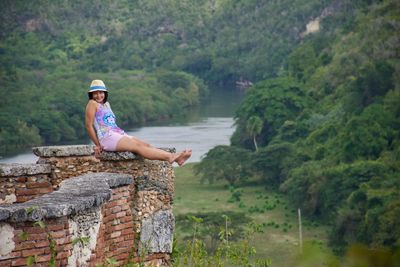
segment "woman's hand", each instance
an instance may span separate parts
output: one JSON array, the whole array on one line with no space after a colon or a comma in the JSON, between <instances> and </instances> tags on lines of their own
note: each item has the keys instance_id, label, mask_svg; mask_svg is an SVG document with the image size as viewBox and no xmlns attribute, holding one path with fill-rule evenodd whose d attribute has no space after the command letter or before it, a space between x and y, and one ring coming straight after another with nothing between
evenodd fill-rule
<instances>
[{"instance_id":1,"label":"woman's hand","mask_svg":"<svg viewBox=\"0 0 400 267\"><path fill-rule=\"evenodd\" d=\"M101 146L97 146L97 144L94 149L96 159L97 157L98 159L102 151L103 150Z\"/></svg>"}]
</instances>

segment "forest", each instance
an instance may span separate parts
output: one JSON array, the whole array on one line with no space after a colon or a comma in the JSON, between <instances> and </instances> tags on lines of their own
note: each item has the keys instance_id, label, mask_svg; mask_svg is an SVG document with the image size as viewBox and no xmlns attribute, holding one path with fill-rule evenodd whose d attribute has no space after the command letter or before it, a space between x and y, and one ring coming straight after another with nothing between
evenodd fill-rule
<instances>
[{"instance_id":1,"label":"forest","mask_svg":"<svg viewBox=\"0 0 400 267\"><path fill-rule=\"evenodd\" d=\"M104 79L112 94L113 108L120 120L131 125L170 118L181 111L207 99L209 90L218 87L233 88L237 81L249 81L253 84L235 114L236 129L229 146L218 146L208 152L206 157L195 168L205 181L225 180L232 186L241 187L251 178L257 179L266 187L281 191L307 215L331 226L330 245L339 255L351 244L361 243L373 248L386 248L395 252L400 242L400 3L395 0L284 0L276 1L248 0L199 0L75 1L19 1L5 0L0 2L0 99L0 155L4 156L17 150L39 144L74 143L85 137L83 122L87 88L91 79ZM310 21L318 26L311 30Z\"/></svg>"}]
</instances>

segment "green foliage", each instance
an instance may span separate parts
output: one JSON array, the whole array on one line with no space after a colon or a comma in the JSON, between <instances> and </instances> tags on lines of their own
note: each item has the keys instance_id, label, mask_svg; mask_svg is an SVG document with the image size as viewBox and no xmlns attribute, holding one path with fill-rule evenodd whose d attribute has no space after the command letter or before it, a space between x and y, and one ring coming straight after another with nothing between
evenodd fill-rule
<instances>
[{"instance_id":1,"label":"green foliage","mask_svg":"<svg viewBox=\"0 0 400 267\"><path fill-rule=\"evenodd\" d=\"M25 209L25 210L28 216L31 216L33 213L35 211L40 208L37 206L32 206Z\"/></svg>"},{"instance_id":2,"label":"green foliage","mask_svg":"<svg viewBox=\"0 0 400 267\"><path fill-rule=\"evenodd\" d=\"M250 136L253 136L253 140L256 152L258 150L258 146L256 140L256 136L261 133L261 131L263 127L263 122L260 117L256 116L253 116L249 118L246 125L246 130Z\"/></svg>"},{"instance_id":3,"label":"green foliage","mask_svg":"<svg viewBox=\"0 0 400 267\"><path fill-rule=\"evenodd\" d=\"M34 226L37 226L43 229L44 229L46 225L45 224L43 221L38 221L34 223Z\"/></svg>"},{"instance_id":4,"label":"green foliage","mask_svg":"<svg viewBox=\"0 0 400 267\"><path fill-rule=\"evenodd\" d=\"M250 222L250 218L243 213L239 212L230 212L223 212L223 216L221 216L221 212L214 212L193 214L191 213L184 215L179 215L176 217L177 225L178 223L183 231L187 232L192 228L193 236L186 237L187 240L193 240L197 239L207 242L207 250L211 251L216 247L220 239L221 232L229 235L229 240L235 241L241 239L245 234L245 225ZM227 232L226 227L227 221L229 221L229 233ZM220 225L225 225L221 229Z\"/></svg>"},{"instance_id":5,"label":"green foliage","mask_svg":"<svg viewBox=\"0 0 400 267\"><path fill-rule=\"evenodd\" d=\"M75 246L77 244L81 244L79 245L85 246L89 243L90 239L90 237L82 236L78 237L77 237L72 240L72 245Z\"/></svg>"},{"instance_id":6,"label":"green foliage","mask_svg":"<svg viewBox=\"0 0 400 267\"><path fill-rule=\"evenodd\" d=\"M175 74L187 83L187 88L175 88L169 87L174 93L166 92L164 84L157 82L157 74L149 74L139 71L121 72L106 77L104 74L73 71L60 67L48 73L43 72L41 79L36 82L39 84L29 84L28 80L37 78L34 71L23 71L25 77L12 86L20 89L12 91L6 95L4 90L10 90L6 87L0 93L3 98L7 100L6 104L0 107L1 114L0 118L3 126L0 131L0 145L2 156L19 149L44 143L49 144L77 142L87 137L86 131L84 127L84 111L87 100L86 89L92 78L97 77L104 79L110 91L109 97L112 107L118 118L118 124L122 127L148 121L167 118L179 113L186 107L198 104L200 98L207 96L207 88L200 80L188 74L180 73Z\"/></svg>"},{"instance_id":7,"label":"green foliage","mask_svg":"<svg viewBox=\"0 0 400 267\"><path fill-rule=\"evenodd\" d=\"M290 78L283 77L264 81L258 84L253 88L248 91L245 98L236 113L237 130L232 138L232 144L243 144L247 147L249 143L249 136L246 130L248 121L254 120L249 118L260 118L262 122L257 119L257 126L263 125L262 129L259 133L260 145L265 145L269 143L274 135L276 135L281 125L286 121L295 119L310 103L304 92L300 84Z\"/></svg>"},{"instance_id":8,"label":"green foliage","mask_svg":"<svg viewBox=\"0 0 400 267\"><path fill-rule=\"evenodd\" d=\"M55 239L49 234L48 233L47 238L49 242L50 253L51 257L49 262L49 266L51 267L55 267L56 265L56 261L58 253L57 250L57 243Z\"/></svg>"},{"instance_id":9,"label":"green foliage","mask_svg":"<svg viewBox=\"0 0 400 267\"><path fill-rule=\"evenodd\" d=\"M26 261L26 265L28 266L32 266L37 263L38 259L38 256L36 255L31 255L33 256L29 256Z\"/></svg>"},{"instance_id":10,"label":"green foliage","mask_svg":"<svg viewBox=\"0 0 400 267\"><path fill-rule=\"evenodd\" d=\"M184 107L194 105L207 96L207 90L201 79L215 85L233 84L240 79L255 81L274 76L280 72L286 60L286 56L300 40L298 36L309 20L321 12L326 7L320 1L288 0L279 2L235 1L143 1L101 2L90 0L83 3L67 2L61 3L41 0L33 2L6 1L1 5L0 24L2 30L0 34L0 76L2 104L0 108L0 154L4 156L24 148L42 144L77 143L86 137L83 121L86 90L89 82L95 78L102 78L112 90L110 98L122 123L130 125L147 121L167 118L181 112ZM187 75L181 71L192 73L197 77ZM346 12L352 13L352 5Z\"/></svg>"},{"instance_id":11,"label":"green foliage","mask_svg":"<svg viewBox=\"0 0 400 267\"><path fill-rule=\"evenodd\" d=\"M302 41L286 58L287 65L278 78L263 80L251 88L236 113L236 130L231 140L234 150L237 146L250 149L257 145L256 151L249 152L247 168L253 177L260 177L265 185L278 188L287 194L292 203L296 203L306 215L332 224L330 244L343 254L347 245L362 243L374 247L384 247L393 250L398 246L399 227L398 220L394 215L398 211L399 195L400 147L400 110L399 71L400 67L398 53L399 45L397 41L398 29L392 25L399 24L399 2L392 0L380 1L343 1L343 9L333 7L333 14L322 19L319 31L305 36ZM224 175L226 163L219 168L208 172L206 176L220 177L229 181ZM218 162L218 158L206 156L203 161L209 163ZM260 212L260 208L253 205L251 212ZM232 5L232 9L242 5L237 3ZM201 171L205 173L207 167L203 166Z\"/></svg>"},{"instance_id":12,"label":"green foliage","mask_svg":"<svg viewBox=\"0 0 400 267\"><path fill-rule=\"evenodd\" d=\"M33 145L78 142L86 137L83 121L87 84L94 78L103 78L110 90L110 99L121 126L168 118L182 112L184 108L196 104L207 95L206 87L199 77L214 85L232 85L240 79L255 82L236 114L236 130L232 138L233 147L219 146L211 150L195 170L202 174L202 181L227 180L230 185L239 185L251 177L260 177L265 185L280 188L309 215L333 223L331 243L343 252L345 243L360 242L373 246L385 246L392 249L398 245L399 224L398 219L400 155L400 76L398 30L400 6L396 0L318 1L314 0L252 1L242 0L206 1L117 1L54 2L42 0L38 1L7 1L1 4L0 25L0 99L0 155ZM305 35L306 24L316 18L320 18L320 31ZM240 199L240 193L234 193L232 200ZM198 242L197 246L200 252L203 245Z\"/></svg>"},{"instance_id":13,"label":"green foliage","mask_svg":"<svg viewBox=\"0 0 400 267\"><path fill-rule=\"evenodd\" d=\"M296 48L290 55L288 58L288 71L289 75L297 80L302 82L307 81L315 70L318 65L318 61L317 56L314 49L310 43L306 43L298 46Z\"/></svg>"},{"instance_id":14,"label":"green foliage","mask_svg":"<svg viewBox=\"0 0 400 267\"><path fill-rule=\"evenodd\" d=\"M18 236L21 240L26 241L28 239L29 235L27 232L22 231Z\"/></svg>"},{"instance_id":15,"label":"green foliage","mask_svg":"<svg viewBox=\"0 0 400 267\"><path fill-rule=\"evenodd\" d=\"M197 238L197 227L203 223L207 223L207 220L199 220L199 218L194 216L189 216L192 220L194 224L194 230L193 239L187 243L183 250L181 250L175 246L174 249L173 266L261 266L266 267L271 266L271 259L259 259L255 261L252 259L256 252L255 248L250 245L250 242L254 234L261 231L261 226L257 224L253 223L248 224L248 229L242 239L233 242L228 240L233 232L230 228L233 224L230 216L224 215L219 217L225 221L221 231L219 232L220 242L212 251L207 250L205 243L200 239Z\"/></svg>"},{"instance_id":16,"label":"green foliage","mask_svg":"<svg viewBox=\"0 0 400 267\"><path fill-rule=\"evenodd\" d=\"M216 146L207 153L205 158L201 162L201 163L195 166L195 171L197 174L201 173L201 178L203 182L207 180L209 183L213 183L216 180L226 180L232 185L242 182L250 176L249 161L250 153L248 150L236 147L222 146Z\"/></svg>"},{"instance_id":17,"label":"green foliage","mask_svg":"<svg viewBox=\"0 0 400 267\"><path fill-rule=\"evenodd\" d=\"M255 169L265 182L266 186L273 188L280 185L287 177L287 171L297 164L299 160L296 154L294 146L290 143L282 142L283 143L271 144L262 148L258 151L252 155L252 167Z\"/></svg>"},{"instance_id":18,"label":"green foliage","mask_svg":"<svg viewBox=\"0 0 400 267\"><path fill-rule=\"evenodd\" d=\"M118 261L116 259L112 258L106 258L106 260L107 266L111 266L119 264L118 263Z\"/></svg>"}]
</instances>

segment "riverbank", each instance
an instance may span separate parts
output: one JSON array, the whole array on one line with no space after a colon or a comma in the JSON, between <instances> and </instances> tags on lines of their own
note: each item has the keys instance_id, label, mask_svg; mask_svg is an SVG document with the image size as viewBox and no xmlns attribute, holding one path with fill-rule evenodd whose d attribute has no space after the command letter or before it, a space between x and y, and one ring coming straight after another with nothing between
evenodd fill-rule
<instances>
[{"instance_id":1,"label":"riverbank","mask_svg":"<svg viewBox=\"0 0 400 267\"><path fill-rule=\"evenodd\" d=\"M241 212L262 226L262 233L255 234L251 245L255 246L257 253L255 258L272 258L272 266L286 267L284 266L294 266L295 257L299 250L299 238L297 212L286 200L282 194L266 190L262 186L254 185L250 185L243 188L239 201L231 201L232 193L223 182L217 182L214 184L200 184L200 180L193 172L193 168L194 164L188 164L175 170L175 190L176 194L174 204L174 213L177 218L190 213L195 213L199 214L216 212L221 217L224 213L233 212ZM304 242L311 241L324 249L326 248L327 236L327 227L321 226L315 222L303 220L303 236ZM179 219L176 223L177 227L176 234L178 239L178 243L182 243L182 239L186 236L191 234L182 228Z\"/></svg>"}]
</instances>

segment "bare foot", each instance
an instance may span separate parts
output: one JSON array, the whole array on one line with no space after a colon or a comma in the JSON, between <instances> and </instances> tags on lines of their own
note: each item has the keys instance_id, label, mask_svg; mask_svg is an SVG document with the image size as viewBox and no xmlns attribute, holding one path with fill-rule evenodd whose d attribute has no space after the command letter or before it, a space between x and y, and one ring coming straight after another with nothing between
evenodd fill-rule
<instances>
[{"instance_id":1,"label":"bare foot","mask_svg":"<svg viewBox=\"0 0 400 267\"><path fill-rule=\"evenodd\" d=\"M175 162L177 162L178 165L181 166L185 163L187 159L189 159L192 154L192 150L190 149L191 150L186 150L182 151L176 159Z\"/></svg>"},{"instance_id":2,"label":"bare foot","mask_svg":"<svg viewBox=\"0 0 400 267\"><path fill-rule=\"evenodd\" d=\"M170 164L171 164L177 161L179 157L182 157L182 154L185 152L183 151L180 153L173 153L168 161Z\"/></svg>"}]
</instances>

